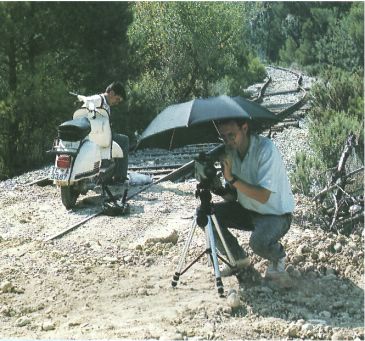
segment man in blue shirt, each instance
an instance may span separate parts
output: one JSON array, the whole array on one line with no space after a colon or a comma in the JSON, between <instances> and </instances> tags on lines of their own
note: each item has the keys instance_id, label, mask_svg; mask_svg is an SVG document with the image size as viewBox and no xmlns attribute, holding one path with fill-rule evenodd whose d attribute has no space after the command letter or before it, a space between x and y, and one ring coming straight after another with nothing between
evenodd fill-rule
<instances>
[{"instance_id":1,"label":"man in blue shirt","mask_svg":"<svg viewBox=\"0 0 365 341\"><path fill-rule=\"evenodd\" d=\"M251 134L248 121L242 120L227 120L216 122L219 132L226 146L226 153L221 159L224 177L229 186L229 191L223 194L224 202L215 204L215 214L222 229L223 235L236 261L236 268L227 267L220 272L223 277L233 275L249 265L249 259L237 240L227 228L253 231L250 237L249 245L256 254L270 261L264 277L273 279L288 275L285 271L285 251L279 241L288 231L291 223L293 210L295 205L288 178L280 153L272 141L265 137L255 134ZM220 252L225 253L224 249L218 237L217 246Z\"/></svg>"}]
</instances>

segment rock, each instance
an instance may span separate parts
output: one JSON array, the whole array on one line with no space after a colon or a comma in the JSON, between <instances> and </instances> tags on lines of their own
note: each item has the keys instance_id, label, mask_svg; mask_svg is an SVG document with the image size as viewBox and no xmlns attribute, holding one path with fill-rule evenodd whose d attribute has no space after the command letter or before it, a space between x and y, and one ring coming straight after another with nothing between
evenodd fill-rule
<instances>
[{"instance_id":1,"label":"rock","mask_svg":"<svg viewBox=\"0 0 365 341\"><path fill-rule=\"evenodd\" d=\"M288 337L290 337L295 338L300 336L300 331L301 331L300 327L294 324L295 325L290 325L286 330L285 332Z\"/></svg>"},{"instance_id":2,"label":"rock","mask_svg":"<svg viewBox=\"0 0 365 341\"><path fill-rule=\"evenodd\" d=\"M310 252L310 250L308 246L304 244L300 245L299 246L296 250L296 254L299 255L303 255L309 252Z\"/></svg>"},{"instance_id":3,"label":"rock","mask_svg":"<svg viewBox=\"0 0 365 341\"><path fill-rule=\"evenodd\" d=\"M237 292L236 290L232 290L227 297L227 304L232 308L238 308L241 304L240 300L240 296Z\"/></svg>"},{"instance_id":4,"label":"rock","mask_svg":"<svg viewBox=\"0 0 365 341\"><path fill-rule=\"evenodd\" d=\"M14 287L10 281L4 280L6 281L1 282L0 287L0 292L5 293L9 293L13 291L14 289Z\"/></svg>"},{"instance_id":5,"label":"rock","mask_svg":"<svg viewBox=\"0 0 365 341\"><path fill-rule=\"evenodd\" d=\"M146 240L146 244L153 243L151 244L164 243L172 243L173 245L177 244L177 243L179 236L177 231L175 230L173 230L169 235L165 237L151 238Z\"/></svg>"},{"instance_id":6,"label":"rock","mask_svg":"<svg viewBox=\"0 0 365 341\"><path fill-rule=\"evenodd\" d=\"M328 257L327 256L325 252L321 251L322 252L319 252L318 256L318 260L322 261L326 261Z\"/></svg>"},{"instance_id":7,"label":"rock","mask_svg":"<svg viewBox=\"0 0 365 341\"><path fill-rule=\"evenodd\" d=\"M334 251L338 253L342 251L342 245L340 243L336 243L333 248L334 248Z\"/></svg>"},{"instance_id":8,"label":"rock","mask_svg":"<svg viewBox=\"0 0 365 341\"><path fill-rule=\"evenodd\" d=\"M139 244L135 246L135 249L139 251L142 251L143 249L142 245Z\"/></svg>"},{"instance_id":9,"label":"rock","mask_svg":"<svg viewBox=\"0 0 365 341\"><path fill-rule=\"evenodd\" d=\"M45 321L42 325L42 330L47 331L54 330L55 328L55 323L51 321Z\"/></svg>"},{"instance_id":10,"label":"rock","mask_svg":"<svg viewBox=\"0 0 365 341\"><path fill-rule=\"evenodd\" d=\"M183 338L182 334L180 333L163 333L159 338L159 340L163 341L174 340L182 340Z\"/></svg>"},{"instance_id":11,"label":"rock","mask_svg":"<svg viewBox=\"0 0 365 341\"><path fill-rule=\"evenodd\" d=\"M347 339L345 333L340 331L336 332L332 335L331 340L343 340Z\"/></svg>"},{"instance_id":12,"label":"rock","mask_svg":"<svg viewBox=\"0 0 365 341\"><path fill-rule=\"evenodd\" d=\"M301 328L301 330L305 332L313 330L313 325L309 323L304 323Z\"/></svg>"},{"instance_id":13,"label":"rock","mask_svg":"<svg viewBox=\"0 0 365 341\"><path fill-rule=\"evenodd\" d=\"M19 327L23 327L31 323L31 320L27 317L25 316L21 316L23 317L18 318L15 323L15 326Z\"/></svg>"},{"instance_id":14,"label":"rock","mask_svg":"<svg viewBox=\"0 0 365 341\"><path fill-rule=\"evenodd\" d=\"M115 257L111 257L107 256L103 258L103 260L104 262L113 264L117 262L119 260Z\"/></svg>"},{"instance_id":15,"label":"rock","mask_svg":"<svg viewBox=\"0 0 365 341\"><path fill-rule=\"evenodd\" d=\"M311 254L311 258L314 260L316 260L320 257L319 256L317 252L315 252Z\"/></svg>"},{"instance_id":16,"label":"rock","mask_svg":"<svg viewBox=\"0 0 365 341\"><path fill-rule=\"evenodd\" d=\"M147 296L148 294L147 289L145 288L139 288L137 293L139 294L137 295L143 296Z\"/></svg>"},{"instance_id":17,"label":"rock","mask_svg":"<svg viewBox=\"0 0 365 341\"><path fill-rule=\"evenodd\" d=\"M0 306L0 314L4 316L11 316L11 309L7 306L3 305L5 306Z\"/></svg>"},{"instance_id":18,"label":"rock","mask_svg":"<svg viewBox=\"0 0 365 341\"><path fill-rule=\"evenodd\" d=\"M346 268L344 273L346 277L349 277L353 272L353 267L352 265L348 265Z\"/></svg>"},{"instance_id":19,"label":"rock","mask_svg":"<svg viewBox=\"0 0 365 341\"><path fill-rule=\"evenodd\" d=\"M292 264L295 265L296 265L303 261L306 258L302 255L296 255L292 257L291 260Z\"/></svg>"}]
</instances>

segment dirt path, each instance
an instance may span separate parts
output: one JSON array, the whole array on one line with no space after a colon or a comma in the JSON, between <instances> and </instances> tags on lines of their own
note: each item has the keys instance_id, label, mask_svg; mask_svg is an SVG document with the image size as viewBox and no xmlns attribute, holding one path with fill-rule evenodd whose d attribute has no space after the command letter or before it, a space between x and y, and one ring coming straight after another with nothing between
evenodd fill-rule
<instances>
[{"instance_id":1,"label":"dirt path","mask_svg":"<svg viewBox=\"0 0 365 341\"><path fill-rule=\"evenodd\" d=\"M250 252L253 268L239 284L235 277L223 280L226 295L233 288L240 296L240 307L232 309L227 298L218 297L211 269L207 264L205 256L182 276L176 289L171 288L171 280L192 221L192 216L198 203L194 196L196 183L192 181L183 183L164 183L151 187L149 191L141 193L131 201L131 215L123 217L99 216L59 240L44 242L47 237L80 220L86 215L92 213L98 200L98 195L85 197L74 212L68 212L61 206L58 190L51 186L42 188L3 182L0 197L1 214L0 223L0 338L61 339L253 339L268 338L363 339L363 259L362 240L359 236L347 237L324 234L316 225L306 220L308 207L303 198L296 197L298 205L293 226L284 240L289 260L288 270L294 283L292 289L283 290L263 281L261 278L266 262ZM194 236L189 253L191 260L205 249L204 234L199 229ZM249 233L238 233L241 243L247 246Z\"/></svg>"}]
</instances>

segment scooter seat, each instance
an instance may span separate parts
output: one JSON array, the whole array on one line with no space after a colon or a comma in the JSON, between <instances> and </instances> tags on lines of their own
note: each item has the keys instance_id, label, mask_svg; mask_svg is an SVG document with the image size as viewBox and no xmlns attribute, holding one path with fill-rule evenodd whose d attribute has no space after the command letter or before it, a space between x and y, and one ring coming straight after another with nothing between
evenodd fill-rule
<instances>
[{"instance_id":1,"label":"scooter seat","mask_svg":"<svg viewBox=\"0 0 365 341\"><path fill-rule=\"evenodd\" d=\"M70 141L79 141L86 137L90 132L91 130L91 125L87 117L81 117L83 118L79 118L67 121L61 124L58 128L58 136L61 140Z\"/></svg>"}]
</instances>

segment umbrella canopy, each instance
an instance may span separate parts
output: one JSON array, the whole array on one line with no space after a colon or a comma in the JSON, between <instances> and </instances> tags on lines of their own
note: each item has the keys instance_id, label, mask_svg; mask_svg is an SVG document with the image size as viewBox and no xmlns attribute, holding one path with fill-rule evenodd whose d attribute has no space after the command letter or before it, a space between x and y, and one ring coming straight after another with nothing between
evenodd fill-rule
<instances>
[{"instance_id":1,"label":"umbrella canopy","mask_svg":"<svg viewBox=\"0 0 365 341\"><path fill-rule=\"evenodd\" d=\"M149 125L142 134L138 144L138 148L147 147L174 148L189 144L212 142L220 142L219 135L214 122L218 120L239 118L251 121L254 130L258 130L262 127L269 126L273 124L277 121L275 115L265 108L256 103L240 97L230 97L224 95L216 97L212 97L204 99L196 99L186 102L169 106L162 111Z\"/></svg>"}]
</instances>

